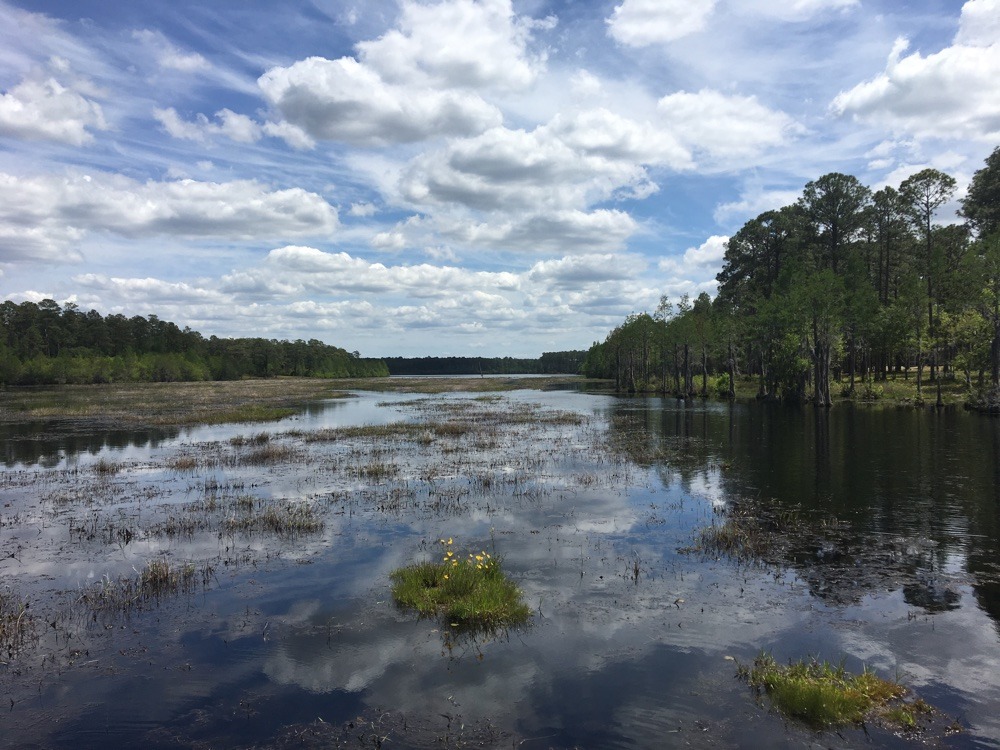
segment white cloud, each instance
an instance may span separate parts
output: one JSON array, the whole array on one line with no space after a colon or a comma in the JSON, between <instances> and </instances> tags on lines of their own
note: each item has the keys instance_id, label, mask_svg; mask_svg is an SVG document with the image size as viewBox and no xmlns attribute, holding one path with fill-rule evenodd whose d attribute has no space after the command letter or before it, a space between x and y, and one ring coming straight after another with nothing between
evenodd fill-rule
<instances>
[{"instance_id":1,"label":"white cloud","mask_svg":"<svg viewBox=\"0 0 1000 750\"><path fill-rule=\"evenodd\" d=\"M349 57L332 60L313 56L287 67L271 68L258 81L267 100L280 111L287 122L299 128L314 139L340 141L357 145L373 146L418 141L442 135L466 135L480 132L499 123L502 118L499 111L476 94L462 91L439 90L387 83L374 71Z\"/></svg>"},{"instance_id":2,"label":"white cloud","mask_svg":"<svg viewBox=\"0 0 1000 750\"><path fill-rule=\"evenodd\" d=\"M216 123L211 122L205 115L199 113L193 122L182 120L174 108L153 110L154 118L161 124L168 134L175 138L202 142L213 136L220 135L240 143L252 143L260 140L263 132L261 126L245 115L239 114L225 108L215 113Z\"/></svg>"},{"instance_id":3,"label":"white cloud","mask_svg":"<svg viewBox=\"0 0 1000 750\"><path fill-rule=\"evenodd\" d=\"M698 247L693 247L686 250L683 257L684 263L688 266L701 266L721 264L724 257L726 244L729 236L713 235Z\"/></svg>"},{"instance_id":4,"label":"white cloud","mask_svg":"<svg viewBox=\"0 0 1000 750\"><path fill-rule=\"evenodd\" d=\"M743 223L767 211L779 209L784 206L794 204L801 194L801 190L763 189L757 185L743 191L739 200L720 204L716 207L713 217L715 221L722 226L734 222Z\"/></svg>"},{"instance_id":5,"label":"white cloud","mask_svg":"<svg viewBox=\"0 0 1000 750\"><path fill-rule=\"evenodd\" d=\"M450 300L458 293L504 290L516 291L522 282L516 274L502 272L475 272L451 266L437 266L426 264L387 266L380 263L372 263L343 252L332 253L305 246L288 246L270 251L262 267L232 273L222 278L222 290L231 293L251 293L256 296L291 296L322 293L336 290L337 295L375 293Z\"/></svg>"},{"instance_id":6,"label":"white cloud","mask_svg":"<svg viewBox=\"0 0 1000 750\"><path fill-rule=\"evenodd\" d=\"M91 130L107 130L108 126L98 103L61 83L54 77L27 78L7 93L0 94L0 135L29 140L37 139L58 141L77 146L84 145L93 141Z\"/></svg>"},{"instance_id":7,"label":"white cloud","mask_svg":"<svg viewBox=\"0 0 1000 750\"><path fill-rule=\"evenodd\" d=\"M357 56L334 59L312 57L266 71L257 82L266 99L286 121L317 140L330 140L365 146L410 143L438 137L475 135L502 123L501 111L483 98L487 91L515 92L531 85L545 68L545 53L531 53L532 32L553 27L554 19L536 20L515 15L510 0L453 0L449 2L421 3L403 0L398 25L377 39L356 44Z\"/></svg>"},{"instance_id":8,"label":"white cloud","mask_svg":"<svg viewBox=\"0 0 1000 750\"><path fill-rule=\"evenodd\" d=\"M455 0L426 4L407 0L402 3L402 14L397 29L390 30L377 40L362 42L357 47L361 60L389 83L455 88L473 88L492 87L515 90L529 86L544 68L544 54L533 55L528 51L532 28L551 28L554 20L537 21L516 17L510 0Z\"/></svg>"},{"instance_id":9,"label":"white cloud","mask_svg":"<svg viewBox=\"0 0 1000 750\"><path fill-rule=\"evenodd\" d=\"M160 66L166 68L188 73L210 69L209 63L201 54L192 52L184 52L168 41L166 37L159 32L146 29L133 32L133 37L138 40L152 50Z\"/></svg>"},{"instance_id":10,"label":"white cloud","mask_svg":"<svg viewBox=\"0 0 1000 750\"><path fill-rule=\"evenodd\" d=\"M352 204L349 208L348 213L350 216L359 217L369 217L374 215L378 212L376 206L370 203L364 202Z\"/></svg>"},{"instance_id":11,"label":"white cloud","mask_svg":"<svg viewBox=\"0 0 1000 750\"><path fill-rule=\"evenodd\" d=\"M715 284L714 278L723 261L728 236L713 235L699 246L687 248L681 257L671 256L661 258L657 266L659 271L669 275L675 290L683 288L682 292L694 295L703 291L714 292Z\"/></svg>"},{"instance_id":12,"label":"white cloud","mask_svg":"<svg viewBox=\"0 0 1000 750\"><path fill-rule=\"evenodd\" d=\"M772 0L739 0L741 11L749 10L757 14L785 21L795 22L807 21L818 15L835 11L844 12L861 6L860 0L786 0L782 2L776 2Z\"/></svg>"},{"instance_id":13,"label":"white cloud","mask_svg":"<svg viewBox=\"0 0 1000 750\"><path fill-rule=\"evenodd\" d=\"M790 139L804 132L803 128L786 114L766 107L753 96L727 95L706 88L696 93L681 91L659 99L658 106L662 122L683 145L706 153L711 159L738 160L755 156L765 149L787 144Z\"/></svg>"},{"instance_id":14,"label":"white cloud","mask_svg":"<svg viewBox=\"0 0 1000 750\"><path fill-rule=\"evenodd\" d=\"M904 38L897 39L882 73L837 95L830 105L835 114L887 129L896 134L909 134L922 138L966 139L992 142L1000 138L1000 20L1000 2L996 0L970 0L963 7L959 30L952 45L926 56L917 51L904 57L910 43Z\"/></svg>"},{"instance_id":15,"label":"white cloud","mask_svg":"<svg viewBox=\"0 0 1000 750\"><path fill-rule=\"evenodd\" d=\"M575 288L588 283L605 283L615 280L624 280L638 277L647 266L643 259L613 254L564 257L560 259L541 261L533 265L526 277L531 281L554 286Z\"/></svg>"},{"instance_id":16,"label":"white cloud","mask_svg":"<svg viewBox=\"0 0 1000 750\"><path fill-rule=\"evenodd\" d=\"M567 117L558 116L549 124L530 131L495 128L479 136L450 143L446 149L416 158L400 179L403 198L420 205L460 204L480 211L506 211L583 209L594 203L619 196L644 197L657 190L642 164L661 164L683 169L691 163L688 152L667 132L659 131L647 123L637 123L601 109Z\"/></svg>"},{"instance_id":17,"label":"white cloud","mask_svg":"<svg viewBox=\"0 0 1000 750\"><path fill-rule=\"evenodd\" d=\"M141 183L127 178L108 174L22 177L0 173L0 251L6 260L41 260L69 252L79 257L73 246L89 233L108 233L125 237L149 237L161 235L188 238L224 238L250 240L287 236L329 236L338 226L337 211L317 195L298 188L273 191L250 179L219 184L186 180Z\"/></svg>"},{"instance_id":18,"label":"white cloud","mask_svg":"<svg viewBox=\"0 0 1000 750\"><path fill-rule=\"evenodd\" d=\"M622 4L616 7L607 22L611 36L621 43L628 46L639 47L659 43L669 42L702 30L714 8L717 0L623 0Z\"/></svg>"},{"instance_id":19,"label":"white cloud","mask_svg":"<svg viewBox=\"0 0 1000 750\"><path fill-rule=\"evenodd\" d=\"M279 138L285 141L287 145L297 150L309 150L315 148L315 142L313 138L301 128L288 122L277 122L264 122L263 131L267 135Z\"/></svg>"}]
</instances>

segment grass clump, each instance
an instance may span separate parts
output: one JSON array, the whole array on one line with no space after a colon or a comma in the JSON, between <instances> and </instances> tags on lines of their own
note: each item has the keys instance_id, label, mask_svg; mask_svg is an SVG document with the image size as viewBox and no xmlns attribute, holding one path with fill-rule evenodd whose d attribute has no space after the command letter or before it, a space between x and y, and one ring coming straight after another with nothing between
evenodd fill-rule
<instances>
[{"instance_id":1,"label":"grass clump","mask_svg":"<svg viewBox=\"0 0 1000 750\"><path fill-rule=\"evenodd\" d=\"M207 586L214 572L212 566L207 565L200 569L191 563L173 564L164 559L157 559L149 562L132 577L121 577L117 579L107 577L83 592L80 601L96 612L120 611L127 614L134 609L141 609L150 604L158 604L161 599L173 595L192 592L198 585Z\"/></svg>"},{"instance_id":2,"label":"grass clump","mask_svg":"<svg viewBox=\"0 0 1000 750\"><path fill-rule=\"evenodd\" d=\"M389 575L393 583L392 595L399 606L415 610L423 616L439 618L450 627L470 631L487 631L527 624L531 611L524 602L522 592L503 572L500 560L483 551L469 554L464 559L452 550L453 539L439 540L445 550L441 561L418 563L398 569Z\"/></svg>"},{"instance_id":3,"label":"grass clump","mask_svg":"<svg viewBox=\"0 0 1000 750\"><path fill-rule=\"evenodd\" d=\"M777 710L786 716L800 720L814 728L826 728L875 720L892 728L908 731L916 729L918 716L932 713L931 707L922 700L906 701L909 690L896 681L883 679L867 668L860 674L849 674L843 666L813 659L780 666L770 654L761 653L750 666L740 665L738 675L758 691L766 693Z\"/></svg>"}]
</instances>

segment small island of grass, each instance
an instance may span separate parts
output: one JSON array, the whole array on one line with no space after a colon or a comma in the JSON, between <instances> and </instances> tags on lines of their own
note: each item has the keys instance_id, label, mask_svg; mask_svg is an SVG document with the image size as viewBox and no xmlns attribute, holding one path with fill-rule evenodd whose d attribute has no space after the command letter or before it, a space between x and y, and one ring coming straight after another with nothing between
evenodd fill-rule
<instances>
[{"instance_id":1,"label":"small island of grass","mask_svg":"<svg viewBox=\"0 0 1000 750\"><path fill-rule=\"evenodd\" d=\"M932 707L921 699L907 700L910 691L898 682L884 679L867 669L857 675L848 673L842 665L835 666L825 661L811 660L779 665L770 654L761 653L750 666L739 666L739 676L759 691L766 692L775 708L786 716L800 720L816 729L861 723L873 720L893 729L914 730L918 728L918 718L934 713Z\"/></svg>"},{"instance_id":2,"label":"small island of grass","mask_svg":"<svg viewBox=\"0 0 1000 750\"><path fill-rule=\"evenodd\" d=\"M500 560L483 551L469 554L463 559L451 549L454 540L440 540L445 550L441 562L422 562L400 568L389 575L393 583L392 595L399 606L415 610L423 616L439 618L450 627L462 630L487 631L523 625L530 619L531 611L524 602L522 592L503 572Z\"/></svg>"}]
</instances>

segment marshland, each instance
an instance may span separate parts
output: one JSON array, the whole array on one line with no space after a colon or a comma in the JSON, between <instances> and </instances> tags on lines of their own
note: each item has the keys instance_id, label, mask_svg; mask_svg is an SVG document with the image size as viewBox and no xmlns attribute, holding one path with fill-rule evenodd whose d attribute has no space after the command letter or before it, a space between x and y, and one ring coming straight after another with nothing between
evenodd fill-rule
<instances>
[{"instance_id":1,"label":"marshland","mask_svg":"<svg viewBox=\"0 0 1000 750\"><path fill-rule=\"evenodd\" d=\"M62 388L0 393L4 469L0 486L0 676L4 745L40 747L719 747L793 745L990 747L1000 743L1000 422L957 409L923 410L840 405L830 410L748 401L617 396L583 389L578 378L474 378L456 379L303 380ZM468 618L436 605L426 614L396 589L406 570L450 565L454 558L469 578L494 563L515 597L497 619L475 602ZM795 706L839 688L882 695L885 702L817 721ZM834 687L804 685L805 677L830 679Z\"/></svg>"}]
</instances>

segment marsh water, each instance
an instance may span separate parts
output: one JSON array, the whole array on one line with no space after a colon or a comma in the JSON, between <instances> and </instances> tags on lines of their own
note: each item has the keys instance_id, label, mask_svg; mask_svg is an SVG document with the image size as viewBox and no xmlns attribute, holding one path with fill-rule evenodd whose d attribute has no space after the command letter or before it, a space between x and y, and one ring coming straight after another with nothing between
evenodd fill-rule
<instances>
[{"instance_id":1,"label":"marsh water","mask_svg":"<svg viewBox=\"0 0 1000 750\"><path fill-rule=\"evenodd\" d=\"M958 411L837 407L829 412L781 406L521 390L500 394L374 394L317 403L298 416L277 423L98 433L44 423L4 427L0 503L0 589L10 601L30 603L31 636L0 655L0 747L712 747L891 746L1000 747L1000 421ZM818 731L785 719L735 675L737 666L764 650L781 660L819 657L900 680L940 712L924 733L913 735L875 726ZM490 634L454 633L446 622L422 619L392 604L388 574L401 565L437 557L446 536L461 550L489 550L501 557L535 613L528 628ZM728 555L705 548L703 530L723 523L734 507L766 509L778 540L766 555ZM94 594L133 579L153 559L197 568L192 584L105 607ZM232 523L240 509L308 508L310 528Z\"/></svg>"}]
</instances>

